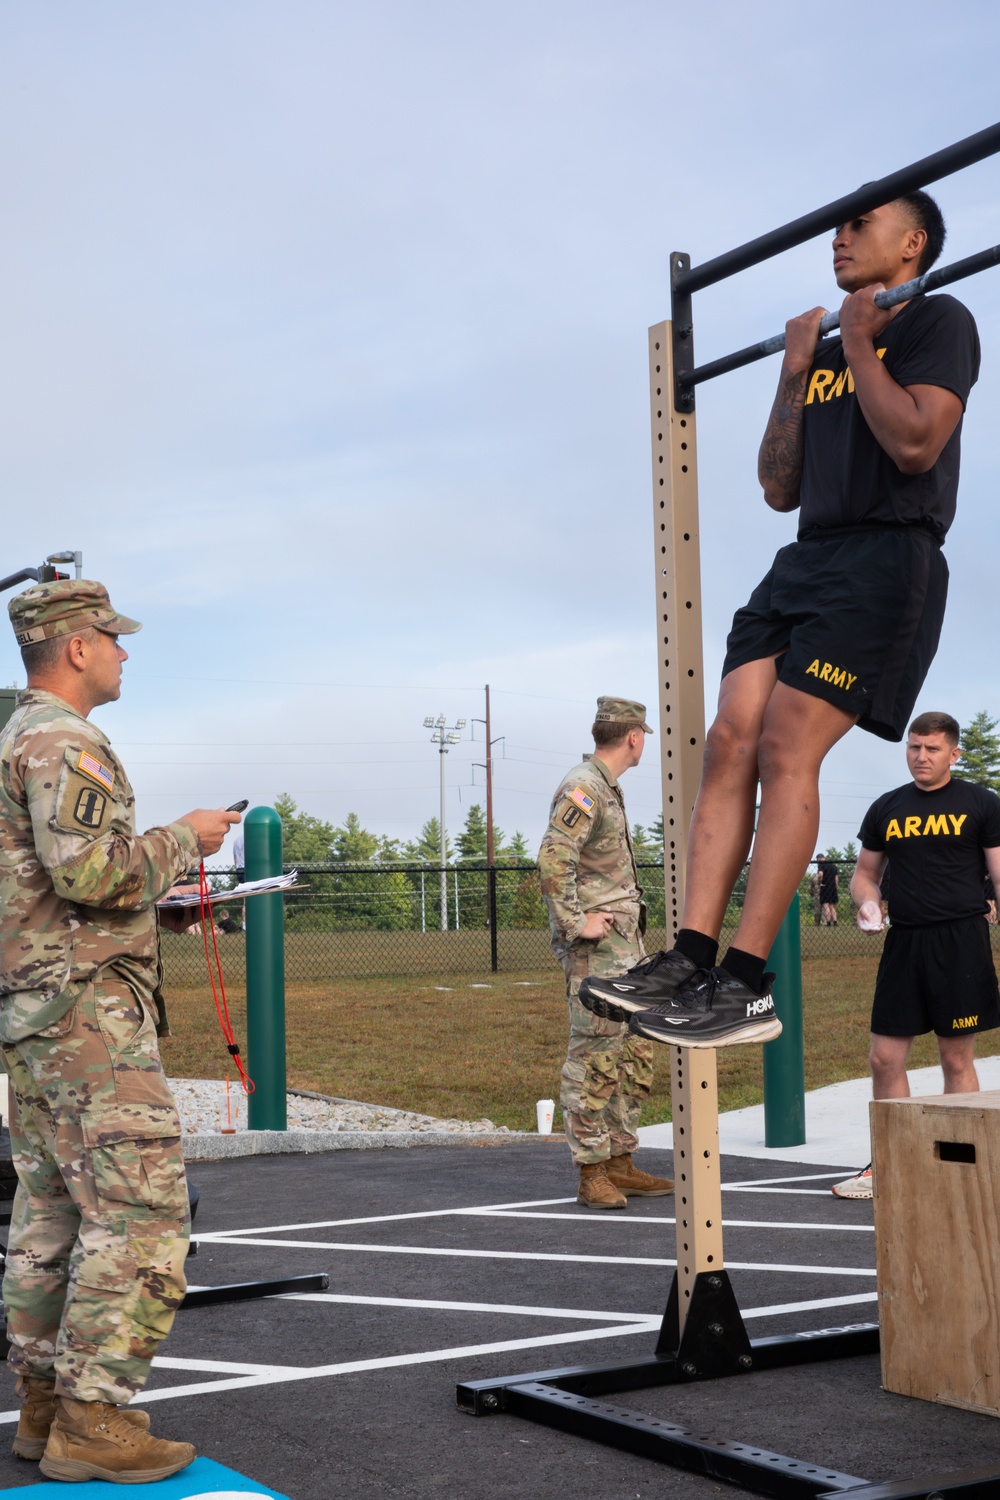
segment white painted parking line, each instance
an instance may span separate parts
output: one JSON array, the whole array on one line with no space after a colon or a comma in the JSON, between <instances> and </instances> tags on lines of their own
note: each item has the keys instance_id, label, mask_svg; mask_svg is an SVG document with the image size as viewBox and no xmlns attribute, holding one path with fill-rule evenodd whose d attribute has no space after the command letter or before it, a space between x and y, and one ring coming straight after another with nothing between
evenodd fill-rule
<instances>
[{"instance_id":1,"label":"white painted parking line","mask_svg":"<svg viewBox=\"0 0 1000 1500\"><path fill-rule=\"evenodd\" d=\"M605 1328L539 1336L535 1338L466 1345L407 1354L345 1362L338 1364L305 1368L264 1376L237 1377L231 1380L211 1381L176 1387L166 1387L141 1393L133 1403L175 1399L183 1395L199 1395L244 1387L268 1385L457 1359L496 1353L547 1347L654 1332L659 1328L660 1318L641 1323L631 1323ZM16 1422L18 1413L11 1414Z\"/></svg>"},{"instance_id":2,"label":"white painted parking line","mask_svg":"<svg viewBox=\"0 0 1000 1500\"><path fill-rule=\"evenodd\" d=\"M286 1294L283 1299L322 1302L341 1302L365 1305L402 1307L415 1309L446 1310L509 1314L585 1320L632 1321L646 1323L660 1321L662 1314L615 1313L590 1310L533 1307L516 1305L445 1302L420 1299L390 1298L322 1293ZM860 1292L854 1294L767 1305L742 1311L743 1319L788 1315L796 1313L877 1301L877 1292Z\"/></svg>"},{"instance_id":3,"label":"white painted parking line","mask_svg":"<svg viewBox=\"0 0 1000 1500\"><path fill-rule=\"evenodd\" d=\"M744 1320L772 1316L784 1315L827 1308L846 1306L863 1303L877 1302L878 1292L869 1292L846 1296L816 1299L768 1306L741 1311L741 1315Z\"/></svg>"},{"instance_id":4,"label":"white painted parking line","mask_svg":"<svg viewBox=\"0 0 1000 1500\"><path fill-rule=\"evenodd\" d=\"M837 1171L783 1176L760 1179L752 1179L740 1182L722 1184L724 1190L731 1188L769 1186L809 1181L840 1179L844 1176L845 1169L838 1169Z\"/></svg>"},{"instance_id":5,"label":"white painted parking line","mask_svg":"<svg viewBox=\"0 0 1000 1500\"><path fill-rule=\"evenodd\" d=\"M184 1398L243 1388L249 1388L472 1357L489 1354L555 1346L655 1332L660 1326L660 1315L615 1314L566 1309L546 1309L487 1304L453 1304L401 1299L350 1297L322 1294L296 1294L291 1300L369 1302L374 1305L407 1306L490 1312L501 1311L544 1316L598 1318L622 1317L630 1319L610 1327L522 1339L468 1345L312 1367L241 1364L225 1361L158 1357L153 1363L160 1368L224 1374L225 1378L149 1390L135 1397L135 1404ZM743 1311L745 1320L876 1301L876 1293L862 1293L855 1295L770 1305ZM19 1409L0 1413L0 1425L15 1425L20 1415Z\"/></svg>"},{"instance_id":6,"label":"white painted parking line","mask_svg":"<svg viewBox=\"0 0 1000 1500\"><path fill-rule=\"evenodd\" d=\"M285 1240L264 1240L248 1237L230 1238L221 1243L253 1247L272 1246L281 1248L468 1258L523 1260L536 1262L581 1263L675 1267L677 1263L675 1259L496 1250L486 1250L446 1247L406 1246L336 1242ZM769 1272L786 1272L825 1275L875 1275L875 1269L814 1265L796 1265L781 1263L749 1263L727 1260L725 1268ZM215 1241L212 1235L201 1235L202 1243Z\"/></svg>"},{"instance_id":7,"label":"white painted parking line","mask_svg":"<svg viewBox=\"0 0 1000 1500\"><path fill-rule=\"evenodd\" d=\"M727 1188L724 1184L723 1191L746 1193L769 1194L773 1196L790 1196L794 1195L811 1196L821 1196L828 1199L831 1195L831 1189L782 1188L745 1185L731 1185ZM838 1172L837 1176L842 1180L843 1174Z\"/></svg>"},{"instance_id":8,"label":"white painted parking line","mask_svg":"<svg viewBox=\"0 0 1000 1500\"><path fill-rule=\"evenodd\" d=\"M576 1203L576 1196L537 1200L527 1200L509 1203L467 1207L456 1206L440 1209L363 1217L306 1222L218 1231L213 1232L213 1237L222 1240L237 1235L284 1233L300 1230L345 1227L368 1224L467 1215L511 1209L548 1207L554 1205Z\"/></svg>"},{"instance_id":9,"label":"white painted parking line","mask_svg":"<svg viewBox=\"0 0 1000 1500\"><path fill-rule=\"evenodd\" d=\"M173 1369L194 1372L198 1371L223 1374L255 1376L280 1376L296 1371L298 1367L225 1361L216 1359L200 1359L157 1355L154 1360L155 1367L162 1369Z\"/></svg>"},{"instance_id":10,"label":"white painted parking line","mask_svg":"<svg viewBox=\"0 0 1000 1500\"><path fill-rule=\"evenodd\" d=\"M562 1319L593 1320L613 1322L634 1321L645 1323L662 1315L545 1307L511 1304L498 1304L340 1294L319 1292L283 1294L282 1300L338 1303L402 1308L481 1313L494 1313Z\"/></svg>"},{"instance_id":11,"label":"white painted parking line","mask_svg":"<svg viewBox=\"0 0 1000 1500\"><path fill-rule=\"evenodd\" d=\"M605 1224L622 1226L653 1225L672 1225L676 1223L675 1217L646 1215L593 1214L560 1213L513 1210L484 1210L468 1211L467 1216L512 1219L540 1219L591 1224ZM871 1224L841 1224L820 1222L748 1221L736 1219L722 1219L723 1228L752 1228L806 1230L816 1230L824 1232L854 1232L872 1234L875 1227Z\"/></svg>"},{"instance_id":12,"label":"white painted parking line","mask_svg":"<svg viewBox=\"0 0 1000 1500\"><path fill-rule=\"evenodd\" d=\"M520 1210L544 1209L578 1203L574 1196L537 1200L528 1200L478 1206L453 1206L447 1208L370 1216L322 1220L214 1231L209 1236L199 1235L199 1239L208 1237L217 1242L250 1235L278 1234L329 1228L344 1228L362 1225L459 1216L473 1217L510 1213ZM836 1180L842 1178L843 1170L831 1172L752 1180L747 1182L722 1185L724 1191L750 1191L765 1190L782 1191L780 1184L819 1180ZM784 1189L826 1197L826 1191L818 1189ZM590 1217L566 1215L566 1217Z\"/></svg>"}]
</instances>

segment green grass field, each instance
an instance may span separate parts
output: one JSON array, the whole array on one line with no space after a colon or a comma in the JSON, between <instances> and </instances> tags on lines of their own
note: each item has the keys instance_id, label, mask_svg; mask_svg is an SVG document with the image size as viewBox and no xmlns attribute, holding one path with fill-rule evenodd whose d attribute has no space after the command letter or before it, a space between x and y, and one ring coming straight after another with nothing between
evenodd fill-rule
<instances>
[{"instance_id":1,"label":"green grass field","mask_svg":"<svg viewBox=\"0 0 1000 1500\"><path fill-rule=\"evenodd\" d=\"M483 1118L516 1128L534 1129L534 1102L539 1097L557 1098L566 1038L566 1011L562 974L550 967L513 974L289 982L287 992L287 1064L289 1085L336 1096L416 1110L441 1117ZM877 952L866 957L806 958L803 965L807 1089L867 1074L868 1023ZM228 1060L207 986L169 987L167 994L173 1035L163 1041L164 1063L172 1076L224 1078ZM725 1110L763 1100L761 1047L737 1047L719 1050L720 1104ZM665 1058L644 1114L644 1124L670 1119L668 1072ZM245 989L234 986L230 1001L237 1038L245 1039ZM913 1067L937 1061L934 1037L923 1037L914 1048Z\"/></svg>"}]
</instances>

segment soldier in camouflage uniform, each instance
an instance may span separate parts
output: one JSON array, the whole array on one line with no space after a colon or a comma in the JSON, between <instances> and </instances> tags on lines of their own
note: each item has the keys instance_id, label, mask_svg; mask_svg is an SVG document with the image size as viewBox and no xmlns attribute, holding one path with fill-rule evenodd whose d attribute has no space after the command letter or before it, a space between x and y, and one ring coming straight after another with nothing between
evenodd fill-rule
<instances>
[{"instance_id":1,"label":"soldier in camouflage uniform","mask_svg":"<svg viewBox=\"0 0 1000 1500\"><path fill-rule=\"evenodd\" d=\"M626 1208L628 1196L660 1196L673 1192L674 1182L642 1172L632 1161L641 1106L652 1084L652 1043L630 1034L627 1025L593 1015L578 1001L579 984L589 975L611 976L623 973L643 957L642 935L645 919L628 822L618 776L639 762L647 732L644 705L620 698L600 697L593 729L595 752L565 776L557 789L539 855L541 889L549 911L553 950L566 975L571 1035L559 1093L566 1137L581 1172L578 1202L597 1209Z\"/></svg>"},{"instance_id":2,"label":"soldier in camouflage uniform","mask_svg":"<svg viewBox=\"0 0 1000 1500\"><path fill-rule=\"evenodd\" d=\"M23 1404L13 1453L37 1460L50 1479L134 1482L162 1478L186 1466L194 1456L192 1445L153 1438L146 1412L123 1409L142 1384L184 1294L189 1221L178 1114L163 1073L156 1039L161 1025L156 902L182 872L219 847L236 815L202 809L138 837L130 782L105 735L87 719L92 708L118 698L124 653L117 638L141 627L113 610L102 584L66 579L30 588L8 606L29 679L0 738L0 1051L11 1084L11 1150L18 1178L3 1287L12 1364Z\"/></svg>"}]
</instances>

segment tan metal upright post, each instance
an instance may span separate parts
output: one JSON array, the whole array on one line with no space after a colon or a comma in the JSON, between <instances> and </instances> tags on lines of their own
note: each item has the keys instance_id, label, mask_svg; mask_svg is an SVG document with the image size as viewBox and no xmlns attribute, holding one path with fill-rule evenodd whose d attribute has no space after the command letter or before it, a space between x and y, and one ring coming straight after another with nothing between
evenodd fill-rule
<instances>
[{"instance_id":1,"label":"tan metal upright post","mask_svg":"<svg viewBox=\"0 0 1000 1500\"><path fill-rule=\"evenodd\" d=\"M688 830L700 779L704 742L704 693L695 414L675 410L671 323L663 322L650 329L650 361L659 697L667 935L676 934L681 918ZM714 1049L670 1048L676 1194L677 1276L679 1333L683 1330L696 1274L723 1268L716 1053Z\"/></svg>"}]
</instances>

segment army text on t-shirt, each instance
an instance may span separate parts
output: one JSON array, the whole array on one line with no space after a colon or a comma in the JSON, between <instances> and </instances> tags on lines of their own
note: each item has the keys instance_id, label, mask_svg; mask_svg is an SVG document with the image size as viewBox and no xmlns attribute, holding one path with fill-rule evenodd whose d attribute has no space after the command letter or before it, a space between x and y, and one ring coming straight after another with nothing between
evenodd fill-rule
<instances>
[{"instance_id":1,"label":"army text on t-shirt","mask_svg":"<svg viewBox=\"0 0 1000 1500\"><path fill-rule=\"evenodd\" d=\"M955 516L959 474L961 418L936 463L924 474L904 474L876 440L860 408L839 335L819 343L807 383L804 408L804 457L800 496L799 537L819 528L838 528L868 524L921 524L942 541ZM965 306L946 294L932 297L920 296L905 304L875 340L875 350L895 382L901 386L930 385L952 390L964 406L979 373L980 345L975 323Z\"/></svg>"},{"instance_id":2,"label":"army text on t-shirt","mask_svg":"<svg viewBox=\"0 0 1000 1500\"><path fill-rule=\"evenodd\" d=\"M1000 847L1000 798L984 787L952 777L946 785L934 791L923 791L912 782L880 796L866 813L859 836L864 849L887 854L890 874L889 916L892 923L908 927L984 914L985 910L984 879L987 870L983 849Z\"/></svg>"}]
</instances>

